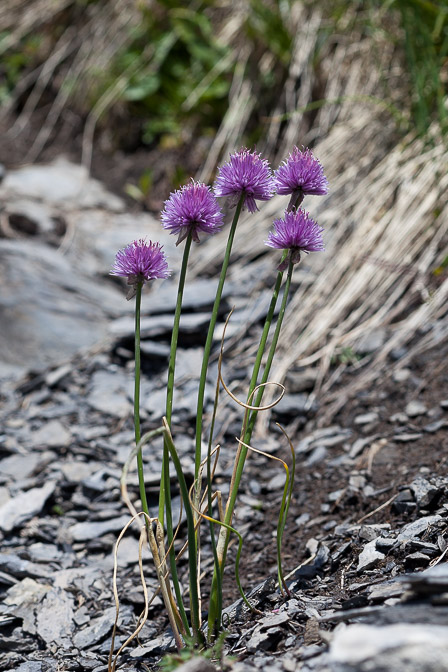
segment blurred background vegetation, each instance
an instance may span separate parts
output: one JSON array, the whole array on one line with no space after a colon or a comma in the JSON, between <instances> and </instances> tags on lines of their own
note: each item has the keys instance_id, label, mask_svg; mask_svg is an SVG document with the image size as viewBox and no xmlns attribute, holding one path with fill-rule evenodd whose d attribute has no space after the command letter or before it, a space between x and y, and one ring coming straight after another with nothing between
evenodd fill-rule
<instances>
[{"instance_id":1,"label":"blurred background vegetation","mask_svg":"<svg viewBox=\"0 0 448 672\"><path fill-rule=\"evenodd\" d=\"M446 138L447 127L448 41L448 4L442 0L246 0L197 0L183 4L170 0L9 0L0 6L0 97L4 163L43 160L63 151L84 163L134 199L158 207L160 198L147 198L158 184L167 193L206 163L201 176L209 180L222 153L242 143L257 147L274 157L292 116L297 126L299 142L313 145L350 105L361 103L393 120L398 138L410 131L424 137L435 123ZM350 86L350 67L358 63L363 76ZM374 74L375 87L364 85ZM123 170L130 175L124 184ZM136 161L125 160L132 154Z\"/></svg>"},{"instance_id":2,"label":"blurred background vegetation","mask_svg":"<svg viewBox=\"0 0 448 672\"><path fill-rule=\"evenodd\" d=\"M171 0L2 0L0 6L0 161L8 168L24 163L49 161L62 154L84 166L127 202L127 209L147 209L157 217L169 192L193 176L210 184L220 161L241 145L256 146L277 167L295 144L312 147L322 162L331 186L329 196L307 201L306 207L326 229L326 254L313 257L310 267L303 263L292 298L274 380L283 381L296 366L318 366L315 395L329 395L330 417L345 401L339 390L331 391L345 366L362 370L366 380L374 380L390 369L389 355L407 352L401 363L448 337L448 0L193 0L184 4ZM281 197L275 197L241 223L231 280L242 284L250 271L262 286L272 268L262 236L279 212ZM190 265L190 276L212 276L227 240L224 235L208 239ZM357 359L359 340L377 330L385 341L372 358ZM358 380L347 394L355 393L364 383Z\"/></svg>"}]
</instances>

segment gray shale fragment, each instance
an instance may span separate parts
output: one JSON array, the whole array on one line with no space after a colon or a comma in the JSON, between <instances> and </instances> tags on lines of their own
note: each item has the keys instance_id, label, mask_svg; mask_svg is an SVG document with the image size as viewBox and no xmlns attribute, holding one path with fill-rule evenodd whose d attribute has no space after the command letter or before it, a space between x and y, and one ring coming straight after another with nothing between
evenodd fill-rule
<instances>
[{"instance_id":1,"label":"gray shale fragment","mask_svg":"<svg viewBox=\"0 0 448 672\"><path fill-rule=\"evenodd\" d=\"M91 390L87 400L91 407L100 412L120 418L126 417L132 411L132 406L128 394L132 380L130 376L119 369L115 371L109 371L101 370L94 373L91 380Z\"/></svg>"},{"instance_id":2,"label":"gray shale fragment","mask_svg":"<svg viewBox=\"0 0 448 672\"><path fill-rule=\"evenodd\" d=\"M377 539L373 539L373 540L367 543L362 551L359 556L358 561L357 571L359 572L367 570L372 568L376 566L379 562L385 558L385 554L375 549L376 547Z\"/></svg>"},{"instance_id":3,"label":"gray shale fragment","mask_svg":"<svg viewBox=\"0 0 448 672\"><path fill-rule=\"evenodd\" d=\"M0 529L6 532L10 532L15 527L21 524L35 515L40 513L48 498L53 494L56 484L54 481L49 481L41 488L33 488L14 497L7 501L0 509Z\"/></svg>"},{"instance_id":4,"label":"gray shale fragment","mask_svg":"<svg viewBox=\"0 0 448 672\"><path fill-rule=\"evenodd\" d=\"M22 630L31 634L35 634L37 630L36 628L35 615L38 606L45 596L51 589L51 585L41 584L33 579L25 578L19 583L8 589L6 597L3 604L0 608L2 613L14 616L23 620Z\"/></svg>"},{"instance_id":5,"label":"gray shale fragment","mask_svg":"<svg viewBox=\"0 0 448 672\"><path fill-rule=\"evenodd\" d=\"M329 658L331 672L384 672L388 671L401 672L448 672L448 627L417 624L405 624L399 623L383 627L355 624L336 632L331 643Z\"/></svg>"},{"instance_id":6,"label":"gray shale fragment","mask_svg":"<svg viewBox=\"0 0 448 672\"><path fill-rule=\"evenodd\" d=\"M410 485L410 488L413 493L415 500L419 506L423 508L428 506L440 492L440 489L433 485L427 480L421 477L417 477Z\"/></svg>"},{"instance_id":7,"label":"gray shale fragment","mask_svg":"<svg viewBox=\"0 0 448 672\"><path fill-rule=\"evenodd\" d=\"M431 526L435 525L441 521L442 521L442 517L439 515L434 515L430 516L423 517L415 521L404 526L397 538L399 542L400 541L406 541L414 538L420 535L427 530Z\"/></svg>"},{"instance_id":8,"label":"gray shale fragment","mask_svg":"<svg viewBox=\"0 0 448 672\"><path fill-rule=\"evenodd\" d=\"M378 422L379 418L379 414L376 412L370 412L365 414L357 415L354 419L354 424L357 425L361 426Z\"/></svg>"},{"instance_id":9,"label":"gray shale fragment","mask_svg":"<svg viewBox=\"0 0 448 672\"><path fill-rule=\"evenodd\" d=\"M76 647L82 650L91 646L102 640L112 629L116 613L115 607L107 608L101 617L90 620L90 625L76 633L73 639L73 641Z\"/></svg>"},{"instance_id":10,"label":"gray shale fragment","mask_svg":"<svg viewBox=\"0 0 448 672\"><path fill-rule=\"evenodd\" d=\"M41 638L48 644L55 643L61 646L61 642L71 636L74 626L73 618L74 612L74 601L68 592L57 588L47 592L36 614L36 625L37 631Z\"/></svg>"},{"instance_id":11,"label":"gray shale fragment","mask_svg":"<svg viewBox=\"0 0 448 672\"><path fill-rule=\"evenodd\" d=\"M67 529L73 541L87 541L101 537L101 536L110 532L117 533L130 521L131 517L128 515L124 515L117 518L112 518L109 520L97 522L85 522L77 523Z\"/></svg>"},{"instance_id":12,"label":"gray shale fragment","mask_svg":"<svg viewBox=\"0 0 448 672\"><path fill-rule=\"evenodd\" d=\"M202 657L195 657L185 663L179 667L176 668L176 672L216 672L216 668L211 662L206 659Z\"/></svg>"},{"instance_id":13,"label":"gray shale fragment","mask_svg":"<svg viewBox=\"0 0 448 672\"><path fill-rule=\"evenodd\" d=\"M32 436L33 444L36 446L42 446L48 448L66 447L70 444L71 438L71 433L57 420L51 420L37 430Z\"/></svg>"},{"instance_id":14,"label":"gray shale fragment","mask_svg":"<svg viewBox=\"0 0 448 672\"><path fill-rule=\"evenodd\" d=\"M10 553L0 553L0 571L10 573L16 578L33 577L38 577L45 578L51 575L51 571L47 567L22 559L18 555Z\"/></svg>"},{"instance_id":15,"label":"gray shale fragment","mask_svg":"<svg viewBox=\"0 0 448 672\"><path fill-rule=\"evenodd\" d=\"M425 415L427 411L427 407L421 402L417 400L414 400L409 402L406 406L405 411L408 417L412 418L420 416Z\"/></svg>"}]
</instances>

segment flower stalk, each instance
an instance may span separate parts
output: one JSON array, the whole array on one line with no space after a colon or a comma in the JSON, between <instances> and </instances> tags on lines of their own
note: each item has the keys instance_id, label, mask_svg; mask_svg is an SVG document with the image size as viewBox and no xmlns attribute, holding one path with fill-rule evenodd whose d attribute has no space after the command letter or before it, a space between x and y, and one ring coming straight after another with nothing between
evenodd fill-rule
<instances>
[{"instance_id":1,"label":"flower stalk","mask_svg":"<svg viewBox=\"0 0 448 672\"><path fill-rule=\"evenodd\" d=\"M328 192L328 184L321 165L310 150L294 148L289 156L273 174L267 161L256 152L243 148L230 156L230 160L219 168L213 189L194 180L171 194L162 213L162 227L178 237L176 244L185 243L179 279L169 358L165 415L162 428L141 437L140 408L141 351L140 344L141 300L143 285L150 280L169 277L170 272L160 245L141 239L118 252L111 274L126 277L130 290L127 299L135 298L135 344L134 429L136 446L127 463L136 458L142 513L136 512L129 499L125 500L134 516L143 516L163 596L178 647L191 639L190 624L194 645L202 646L201 616L200 547L201 521L208 521L214 562L214 570L209 601L208 636L210 641L219 636L222 614L222 578L231 534L235 534L239 540L235 572L238 589L249 606L241 585L238 570L243 540L241 534L231 526L248 451L265 454L250 444L258 413L275 405L278 401L262 407L263 392L268 381L284 318L290 290L294 265L300 262L303 254L323 250L322 228L300 207L306 194L322 195ZM202 441L206 383L215 329L239 219L243 208L253 213L257 210L257 201L268 201L276 190L279 195L290 195L290 200L283 217L274 221L274 227L265 242L269 247L282 250L281 260L254 362L245 403L235 398L221 376L222 348L218 366L218 379L207 443L207 458L202 462ZM199 380L194 445L194 481L189 491L171 433L178 340L187 269L192 243L200 241L200 236L219 232L223 225L223 214L215 197L226 197L235 211L230 228L205 343ZM213 449L213 436L221 383L227 393L245 409L226 505L223 511L220 492L213 492L213 479L219 455L219 446ZM145 486L142 450L145 437L160 434L164 437L158 512L158 518L150 518ZM295 457L292 442L287 436L292 454L292 473L284 460L274 458L284 465L286 477L277 530L277 558L280 589L288 592L281 565L281 546L294 480ZM170 475L170 461L174 467L187 521L187 540L176 559L172 513ZM188 549L189 616L185 608L176 562ZM283 297L269 348L268 342L274 323L274 316L283 284ZM203 490L201 477L206 464L206 482ZM217 498L219 516L212 513Z\"/></svg>"}]
</instances>

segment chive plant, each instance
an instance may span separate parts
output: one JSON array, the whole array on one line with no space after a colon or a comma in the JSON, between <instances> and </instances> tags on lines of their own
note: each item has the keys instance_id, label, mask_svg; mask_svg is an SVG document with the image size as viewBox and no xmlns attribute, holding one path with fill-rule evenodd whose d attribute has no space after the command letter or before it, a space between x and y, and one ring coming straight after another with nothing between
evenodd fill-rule
<instances>
[{"instance_id":1,"label":"chive plant","mask_svg":"<svg viewBox=\"0 0 448 672\"><path fill-rule=\"evenodd\" d=\"M160 551L170 562L170 575L177 604L168 590L165 604L171 620L180 634L176 643L204 643L204 629L201 619L201 583L198 563L202 521L207 521L214 560L208 615L208 638L210 642L220 634L222 615L222 579L230 537L234 533L239 541L236 563L236 582L244 600L248 603L241 586L238 569L243 540L233 526L233 517L248 450L260 452L250 444L258 412L263 409L262 398L269 376L287 305L294 267L304 254L323 250L322 228L300 207L306 195L322 195L328 192L328 184L321 165L310 150L295 148L273 174L267 161L259 153L242 148L219 168L213 189L203 184L193 181L170 195L161 216L163 227L178 236L177 245L185 241L183 258L179 278L168 371L166 409L159 431L164 437L158 516L151 519L148 507L144 476L140 422L140 318L142 290L147 281L169 277L170 272L161 245L143 239L136 241L118 252L111 274L126 277L131 288L127 298L135 298L135 371L134 422L141 507L146 519L149 537L153 540L152 525L156 526L159 548L153 559L160 564ZM228 498L223 508L219 493L213 493L213 477L217 458L213 449L213 431L220 385L231 395L221 376L222 348L218 364L218 381L212 418L207 438L203 436L204 396L215 327L240 215L245 208L252 214L257 210L257 201L267 201L275 194L290 195L289 204L282 218L277 219L265 242L267 246L282 251L278 272L256 355L245 402L239 402L245 411L236 453ZM216 234L223 228L224 217L217 198L226 198L235 210L229 232L204 350L198 388L195 442L191 449L195 464L193 487L188 490L171 429L177 349L183 297L192 242L199 243L199 235ZM170 489L170 463L174 468L187 518L187 542L177 557L175 551ZM277 547L279 587L287 591L281 568L281 542L294 481L294 450L289 440L292 453L292 471L282 459L286 472L286 480L277 529ZM189 619L177 571L177 558L188 547L189 577ZM278 317L268 346L274 314L283 285L283 294ZM207 444L207 458L202 462L202 440ZM206 462L206 477L203 485L203 467ZM167 575L159 579L167 585Z\"/></svg>"}]
</instances>

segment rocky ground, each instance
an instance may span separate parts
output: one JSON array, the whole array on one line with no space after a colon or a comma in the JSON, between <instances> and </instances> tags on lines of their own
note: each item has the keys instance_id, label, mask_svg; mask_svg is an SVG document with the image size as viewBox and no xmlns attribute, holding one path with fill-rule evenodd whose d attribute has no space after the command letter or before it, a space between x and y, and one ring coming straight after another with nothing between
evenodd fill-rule
<instances>
[{"instance_id":1,"label":"rocky ground","mask_svg":"<svg viewBox=\"0 0 448 672\"><path fill-rule=\"evenodd\" d=\"M48 168L31 168L8 174L3 182L0 249L2 285L11 289L1 297L2 331L0 337L1 387L0 484L0 633L0 671L106 670L115 610L112 591L113 547L116 537L129 518L118 488L121 470L132 446L132 308L124 299L124 288L106 275L116 249L145 232L164 240L174 271L179 266L179 252L150 215L126 213L124 205L70 164L59 163L48 180ZM258 669L329 672L403 670L419 672L448 670L448 476L448 399L447 342L400 366L404 352L391 353L389 374L378 384L366 386L329 421L323 423L325 399L308 400L316 377L310 369L292 371L286 382L288 394L274 410L268 426L259 428L256 447L282 457L288 450L273 423L279 420L291 433L297 457L296 483L282 550L290 594L282 597L275 585L276 521L284 486L284 470L266 457L254 454L248 462L235 523L245 538L240 579L262 614L249 614L237 599L233 567L235 547L230 552L225 587L227 637L224 663L236 672ZM181 333L173 432L187 477L192 481L191 447L194 423L196 378L214 289L212 279L198 276L189 284ZM168 347L176 287L169 281L144 297L142 429L157 427L163 413ZM237 306L226 362L225 379L243 382L247 375L247 356L263 322L269 292L258 271L272 261L257 259L245 275L245 287L231 279L227 287L222 319L231 305ZM120 546L118 584L121 606L116 649L133 632L144 603L138 569L138 531L131 530ZM124 670L153 669L173 645L159 597L150 606L149 619L138 637L120 657L117 667ZM225 494L241 417L239 408L224 400L225 407L218 419L217 438L223 445L215 482ZM156 443L144 453L150 505L156 511L162 445ZM363 371L350 366L339 381L340 390ZM144 560L148 590L156 586L155 572L149 560ZM211 552L203 541L203 571L211 572ZM128 487L133 500L138 498L137 476L131 472ZM207 409L212 405L214 374L210 373ZM180 502L174 478L172 488L175 507ZM252 298L248 309L243 297L249 292Z\"/></svg>"}]
</instances>

